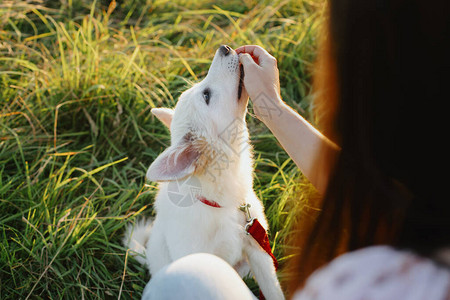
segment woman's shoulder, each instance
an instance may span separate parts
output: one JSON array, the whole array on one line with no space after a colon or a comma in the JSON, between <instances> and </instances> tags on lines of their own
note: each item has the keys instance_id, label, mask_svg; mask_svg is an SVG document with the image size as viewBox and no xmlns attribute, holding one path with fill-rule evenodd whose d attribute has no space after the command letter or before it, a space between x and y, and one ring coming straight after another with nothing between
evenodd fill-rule
<instances>
[{"instance_id":1,"label":"woman's shoulder","mask_svg":"<svg viewBox=\"0 0 450 300\"><path fill-rule=\"evenodd\" d=\"M319 300L323 299L346 300L375 300L380 299L387 300L408 299L446 300L450 299L450 273L448 269L439 266L432 261L409 252L396 250L387 246L373 246L345 254L340 256L324 267L312 274L306 283L305 287L294 295L294 300L301 300L312 299Z\"/></svg>"}]
</instances>

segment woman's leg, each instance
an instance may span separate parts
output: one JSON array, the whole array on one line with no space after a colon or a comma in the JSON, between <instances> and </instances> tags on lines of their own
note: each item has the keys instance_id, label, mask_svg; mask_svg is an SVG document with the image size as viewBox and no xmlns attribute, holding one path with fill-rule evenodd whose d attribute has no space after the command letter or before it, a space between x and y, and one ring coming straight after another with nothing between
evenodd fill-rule
<instances>
[{"instance_id":1,"label":"woman's leg","mask_svg":"<svg viewBox=\"0 0 450 300\"><path fill-rule=\"evenodd\" d=\"M201 253L196 253L177 260L162 269L154 275L146 286L143 293L142 300L162 300L181 299L188 300L192 299L231 300L240 299L247 300L252 300L257 299L248 288L236 271L226 262L222 259L211 254Z\"/></svg>"}]
</instances>

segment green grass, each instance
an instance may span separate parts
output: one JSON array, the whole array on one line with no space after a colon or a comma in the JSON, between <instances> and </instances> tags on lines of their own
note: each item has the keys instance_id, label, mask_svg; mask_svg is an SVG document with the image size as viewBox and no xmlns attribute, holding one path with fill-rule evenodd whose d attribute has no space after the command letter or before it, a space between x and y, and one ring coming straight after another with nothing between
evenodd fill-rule
<instances>
[{"instance_id":1,"label":"green grass","mask_svg":"<svg viewBox=\"0 0 450 300\"><path fill-rule=\"evenodd\" d=\"M152 203L158 187L154 184L145 184L145 171L152 161L169 143L168 130L149 113L152 107L173 106L188 83L200 80L206 73L215 51L222 43L235 47L245 44L261 44L278 59L284 100L309 119L311 108L311 75L316 46L316 36L322 20L323 0L283 1L162 1L128 0L116 4L105 1L70 0L66 1L29 1L0 1L0 299L76 299L138 299L149 277L147 271L128 255L120 242L125 226L138 218L152 214ZM247 119L255 152L255 190L264 203L271 226L271 242L282 267L288 262L286 240L292 232L296 214L307 201L310 186L301 180L301 175L266 127L250 115ZM248 285L256 292L258 287L249 279ZM290 275L280 271L281 280Z\"/></svg>"}]
</instances>

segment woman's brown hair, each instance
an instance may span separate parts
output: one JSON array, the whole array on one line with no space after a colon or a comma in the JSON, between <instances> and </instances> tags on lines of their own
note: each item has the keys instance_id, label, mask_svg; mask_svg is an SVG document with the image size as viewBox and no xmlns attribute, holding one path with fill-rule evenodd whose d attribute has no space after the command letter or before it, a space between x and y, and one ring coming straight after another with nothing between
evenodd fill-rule
<instances>
[{"instance_id":1,"label":"woman's brown hair","mask_svg":"<svg viewBox=\"0 0 450 300\"><path fill-rule=\"evenodd\" d=\"M447 92L450 50L447 44L450 34L449 2L406 0L393 1L381 0L344 0L329 2L329 13L327 27L328 35L319 54L318 67L322 68L316 75L314 87L320 89L317 106L323 113L323 107L329 107L324 118L319 116L324 132L339 144L341 150L322 201L321 210L313 224L299 224L306 227L307 234L297 238L295 242L300 248L301 254L297 264L297 276L290 286L290 292L303 285L307 277L314 271L342 253L373 245L385 244L402 249L408 249L422 255L432 257L436 250L450 245L450 201L445 191L444 175L437 173L436 168L447 162L448 153L443 131L446 126L446 101L450 100Z\"/></svg>"}]
</instances>

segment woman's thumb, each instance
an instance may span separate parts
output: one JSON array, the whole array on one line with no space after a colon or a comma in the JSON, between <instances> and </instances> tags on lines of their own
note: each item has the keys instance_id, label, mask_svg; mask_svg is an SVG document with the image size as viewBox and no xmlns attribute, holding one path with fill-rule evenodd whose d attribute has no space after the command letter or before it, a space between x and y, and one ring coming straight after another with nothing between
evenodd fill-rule
<instances>
[{"instance_id":1,"label":"woman's thumb","mask_svg":"<svg viewBox=\"0 0 450 300\"><path fill-rule=\"evenodd\" d=\"M239 59L240 63L244 66L244 69L248 69L250 67L256 67L258 66L253 59L250 54L246 53L244 53L239 55Z\"/></svg>"}]
</instances>

